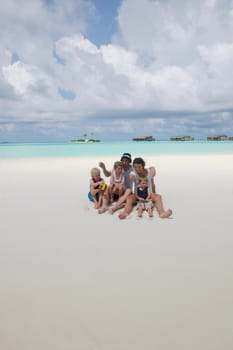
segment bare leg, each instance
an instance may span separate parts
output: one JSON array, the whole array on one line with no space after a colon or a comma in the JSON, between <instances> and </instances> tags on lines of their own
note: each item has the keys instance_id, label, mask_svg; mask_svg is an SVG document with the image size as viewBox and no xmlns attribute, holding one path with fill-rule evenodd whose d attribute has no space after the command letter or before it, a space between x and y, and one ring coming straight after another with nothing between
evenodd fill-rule
<instances>
[{"instance_id":1,"label":"bare leg","mask_svg":"<svg viewBox=\"0 0 233 350\"><path fill-rule=\"evenodd\" d=\"M98 192L98 190L93 190L95 191L91 191L91 192L93 199L94 204L94 208L97 209L99 208L99 199L97 202L96 195Z\"/></svg>"},{"instance_id":2,"label":"bare leg","mask_svg":"<svg viewBox=\"0 0 233 350\"><path fill-rule=\"evenodd\" d=\"M109 202L112 203L113 201L114 194L115 190L115 186L114 184L110 184L107 189Z\"/></svg>"},{"instance_id":3,"label":"bare leg","mask_svg":"<svg viewBox=\"0 0 233 350\"><path fill-rule=\"evenodd\" d=\"M123 195L125 190L124 191L124 187L121 186L119 189L119 193L117 194L119 194L119 198Z\"/></svg>"},{"instance_id":4,"label":"bare leg","mask_svg":"<svg viewBox=\"0 0 233 350\"><path fill-rule=\"evenodd\" d=\"M110 208L111 209L110 213L112 214L123 206L123 204L126 200L127 198L131 193L131 189L126 189L123 195L119 197L119 198L114 207Z\"/></svg>"},{"instance_id":5,"label":"bare leg","mask_svg":"<svg viewBox=\"0 0 233 350\"><path fill-rule=\"evenodd\" d=\"M149 217L153 217L153 208L149 207L151 208L148 208L147 210Z\"/></svg>"},{"instance_id":6,"label":"bare leg","mask_svg":"<svg viewBox=\"0 0 233 350\"><path fill-rule=\"evenodd\" d=\"M101 207L103 199L103 194L101 194L103 193L99 194L99 198L96 209L99 209Z\"/></svg>"},{"instance_id":7,"label":"bare leg","mask_svg":"<svg viewBox=\"0 0 233 350\"><path fill-rule=\"evenodd\" d=\"M125 219L130 213L132 210L133 206L133 202L136 201L135 195L133 194L132 194L128 196L126 200L126 204L124 210L119 214L119 218L121 219Z\"/></svg>"},{"instance_id":8,"label":"bare leg","mask_svg":"<svg viewBox=\"0 0 233 350\"><path fill-rule=\"evenodd\" d=\"M163 206L162 199L161 195L153 193L152 194L152 200L155 204L156 209L160 218L167 218L171 216L172 215L172 211L173 210L169 209L165 211Z\"/></svg>"},{"instance_id":9,"label":"bare leg","mask_svg":"<svg viewBox=\"0 0 233 350\"><path fill-rule=\"evenodd\" d=\"M109 206L109 195L108 190L104 193L103 198L103 202L102 200L103 204L102 206L98 211L98 213L101 214L107 211Z\"/></svg>"},{"instance_id":10,"label":"bare leg","mask_svg":"<svg viewBox=\"0 0 233 350\"><path fill-rule=\"evenodd\" d=\"M138 217L142 217L143 209L143 208L144 207L140 206L137 208L138 212Z\"/></svg>"}]
</instances>

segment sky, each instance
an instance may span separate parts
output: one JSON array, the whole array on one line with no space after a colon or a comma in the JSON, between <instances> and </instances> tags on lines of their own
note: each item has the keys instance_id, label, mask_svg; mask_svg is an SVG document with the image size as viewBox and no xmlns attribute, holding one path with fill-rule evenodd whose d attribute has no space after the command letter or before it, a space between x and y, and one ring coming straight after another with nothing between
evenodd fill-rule
<instances>
[{"instance_id":1,"label":"sky","mask_svg":"<svg viewBox=\"0 0 233 350\"><path fill-rule=\"evenodd\" d=\"M158 139L168 139L172 136L189 135L199 139L218 134L233 135L233 0L57 0L10 0L0 3L0 142L34 142L67 141L80 138L85 134L105 141L116 140L129 140L133 137L151 135Z\"/></svg>"}]
</instances>

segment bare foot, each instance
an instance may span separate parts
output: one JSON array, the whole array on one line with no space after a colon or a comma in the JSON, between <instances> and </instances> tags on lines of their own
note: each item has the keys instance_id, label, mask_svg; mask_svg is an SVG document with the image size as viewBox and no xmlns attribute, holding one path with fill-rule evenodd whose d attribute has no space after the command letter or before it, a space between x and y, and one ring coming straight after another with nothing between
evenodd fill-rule
<instances>
[{"instance_id":1,"label":"bare foot","mask_svg":"<svg viewBox=\"0 0 233 350\"><path fill-rule=\"evenodd\" d=\"M109 213L112 214L113 214L117 211L125 206L125 204L123 203L119 205L117 204L116 204L109 209Z\"/></svg>"},{"instance_id":2,"label":"bare foot","mask_svg":"<svg viewBox=\"0 0 233 350\"><path fill-rule=\"evenodd\" d=\"M101 214L107 211L109 209L105 207L103 207L99 209L98 212L100 214Z\"/></svg>"},{"instance_id":3,"label":"bare foot","mask_svg":"<svg viewBox=\"0 0 233 350\"><path fill-rule=\"evenodd\" d=\"M109 210L109 214L112 214L110 215L115 214L113 213L117 210L116 207L111 207Z\"/></svg>"},{"instance_id":4,"label":"bare foot","mask_svg":"<svg viewBox=\"0 0 233 350\"><path fill-rule=\"evenodd\" d=\"M148 215L149 217L153 217L153 211L150 207L147 211L148 211Z\"/></svg>"},{"instance_id":5,"label":"bare foot","mask_svg":"<svg viewBox=\"0 0 233 350\"><path fill-rule=\"evenodd\" d=\"M124 211L120 213L118 217L120 218L118 219L124 219L128 216L127 212Z\"/></svg>"},{"instance_id":6,"label":"bare foot","mask_svg":"<svg viewBox=\"0 0 233 350\"><path fill-rule=\"evenodd\" d=\"M172 211L173 210L169 209L165 211L159 215L161 219L162 218L167 218L171 216L172 215Z\"/></svg>"}]
</instances>

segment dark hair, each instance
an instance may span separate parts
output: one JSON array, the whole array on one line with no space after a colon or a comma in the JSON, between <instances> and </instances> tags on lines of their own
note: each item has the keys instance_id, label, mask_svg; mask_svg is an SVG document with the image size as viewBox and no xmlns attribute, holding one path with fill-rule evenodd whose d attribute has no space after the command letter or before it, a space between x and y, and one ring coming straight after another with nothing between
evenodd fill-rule
<instances>
[{"instance_id":1,"label":"dark hair","mask_svg":"<svg viewBox=\"0 0 233 350\"><path fill-rule=\"evenodd\" d=\"M143 169L144 168L146 163L145 162L142 158L138 157L139 158L135 158L133 161L133 165L138 164L142 165Z\"/></svg>"},{"instance_id":2,"label":"dark hair","mask_svg":"<svg viewBox=\"0 0 233 350\"><path fill-rule=\"evenodd\" d=\"M130 164L132 160L131 159L131 154L129 153L123 153L122 157L121 158L121 162L123 159L127 159L129 162Z\"/></svg>"}]
</instances>

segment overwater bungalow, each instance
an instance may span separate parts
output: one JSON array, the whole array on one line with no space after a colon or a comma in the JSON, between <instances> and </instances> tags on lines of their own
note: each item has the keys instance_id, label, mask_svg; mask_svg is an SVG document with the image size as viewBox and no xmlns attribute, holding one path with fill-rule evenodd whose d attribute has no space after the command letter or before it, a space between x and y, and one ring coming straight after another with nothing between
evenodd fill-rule
<instances>
[{"instance_id":1,"label":"overwater bungalow","mask_svg":"<svg viewBox=\"0 0 233 350\"><path fill-rule=\"evenodd\" d=\"M207 139L209 141L221 141L232 140L232 138L227 136L228 135L214 135L212 136L208 136Z\"/></svg>"},{"instance_id":2,"label":"overwater bungalow","mask_svg":"<svg viewBox=\"0 0 233 350\"><path fill-rule=\"evenodd\" d=\"M155 138L152 136L141 136L139 137L135 137L131 140L136 141L155 141Z\"/></svg>"},{"instance_id":3,"label":"overwater bungalow","mask_svg":"<svg viewBox=\"0 0 233 350\"><path fill-rule=\"evenodd\" d=\"M182 135L184 136L176 136L170 137L170 141L193 141L194 139L194 137L188 136L186 135Z\"/></svg>"}]
</instances>

